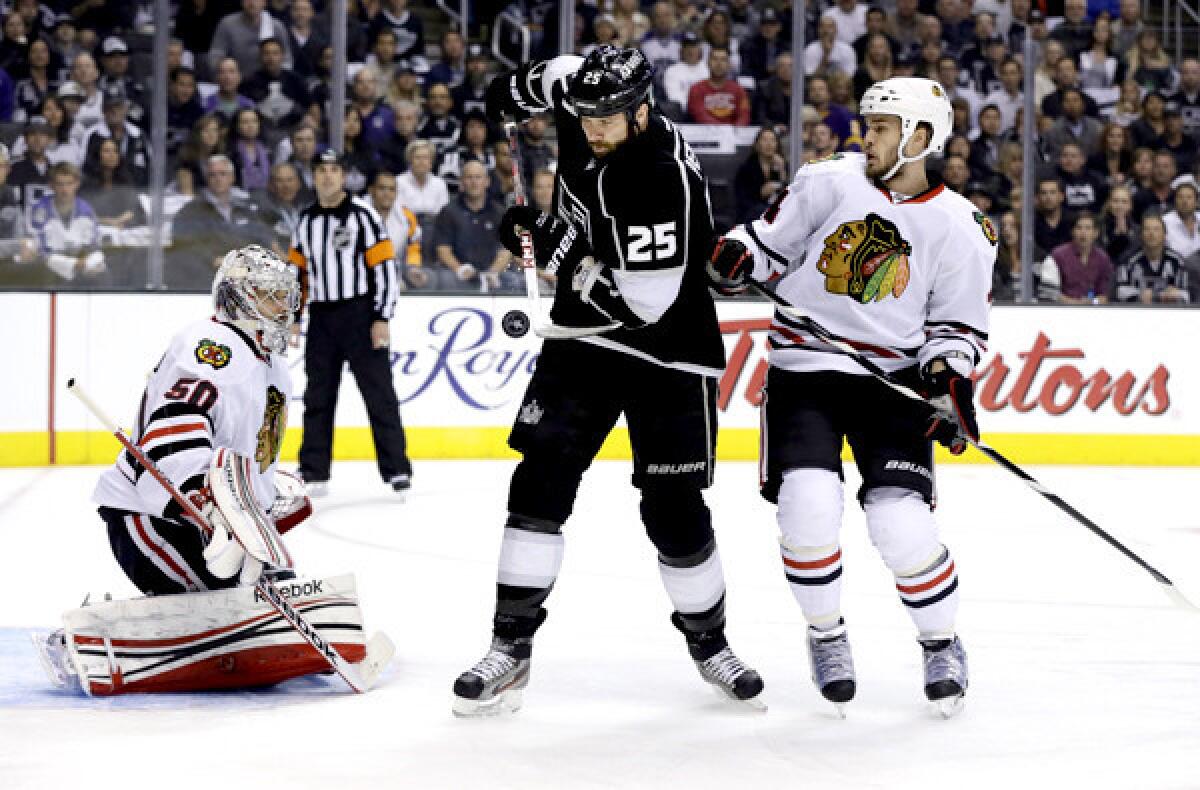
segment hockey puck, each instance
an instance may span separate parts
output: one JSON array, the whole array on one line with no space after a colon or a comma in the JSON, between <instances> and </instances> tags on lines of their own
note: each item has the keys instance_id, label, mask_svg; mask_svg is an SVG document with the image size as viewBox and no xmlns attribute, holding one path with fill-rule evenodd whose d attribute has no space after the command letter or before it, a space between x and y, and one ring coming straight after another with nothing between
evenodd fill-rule
<instances>
[{"instance_id":1,"label":"hockey puck","mask_svg":"<svg viewBox=\"0 0 1200 790\"><path fill-rule=\"evenodd\" d=\"M501 322L501 326L506 335L513 338L519 338L524 336L528 333L530 326L529 318L523 311L517 310L511 310L504 315Z\"/></svg>"}]
</instances>

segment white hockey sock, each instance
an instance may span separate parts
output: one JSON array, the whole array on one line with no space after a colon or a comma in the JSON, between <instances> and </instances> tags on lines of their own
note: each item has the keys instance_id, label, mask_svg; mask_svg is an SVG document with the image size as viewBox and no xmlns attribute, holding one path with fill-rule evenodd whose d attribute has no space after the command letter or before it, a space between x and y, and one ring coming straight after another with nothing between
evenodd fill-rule
<instances>
[{"instance_id":1,"label":"white hockey sock","mask_svg":"<svg viewBox=\"0 0 1200 790\"><path fill-rule=\"evenodd\" d=\"M790 590L801 607L807 622L819 629L830 629L836 627L841 617L840 602L842 567L842 557L839 545L811 548L794 548L781 543L781 556Z\"/></svg>"},{"instance_id":2,"label":"white hockey sock","mask_svg":"<svg viewBox=\"0 0 1200 790\"><path fill-rule=\"evenodd\" d=\"M959 599L957 574L953 560L947 550L942 546L939 556L924 569L910 575L896 575L897 589L903 602L922 638L950 638L955 632L955 621Z\"/></svg>"},{"instance_id":3,"label":"white hockey sock","mask_svg":"<svg viewBox=\"0 0 1200 790\"><path fill-rule=\"evenodd\" d=\"M553 586L560 569L564 550L564 539L561 533L536 532L509 526L505 528L498 565L498 584L520 587L548 589Z\"/></svg>"},{"instance_id":4,"label":"white hockey sock","mask_svg":"<svg viewBox=\"0 0 1200 790\"><path fill-rule=\"evenodd\" d=\"M659 571L666 591L676 611L682 614L698 614L707 612L720 602L725 593L722 567L719 554L714 542L707 556L699 556L677 560L659 556Z\"/></svg>"}]
</instances>

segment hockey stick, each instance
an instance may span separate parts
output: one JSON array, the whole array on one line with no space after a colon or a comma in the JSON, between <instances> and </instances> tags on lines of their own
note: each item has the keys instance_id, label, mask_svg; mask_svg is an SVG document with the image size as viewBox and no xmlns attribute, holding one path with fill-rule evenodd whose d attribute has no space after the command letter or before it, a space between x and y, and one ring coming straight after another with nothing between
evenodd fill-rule
<instances>
[{"instance_id":1,"label":"hockey stick","mask_svg":"<svg viewBox=\"0 0 1200 790\"><path fill-rule=\"evenodd\" d=\"M325 639L291 604L270 579L261 575L255 585L257 591L328 663L331 668L357 693L365 693L374 683L394 653L394 646L386 634L379 632L368 641L365 660L357 667L349 662L328 643ZM72 377L66 386L118 441L152 476L182 509L188 517L203 528L206 534L212 534L212 528L197 507L177 489L156 465L92 399Z\"/></svg>"},{"instance_id":2,"label":"hockey stick","mask_svg":"<svg viewBox=\"0 0 1200 790\"><path fill-rule=\"evenodd\" d=\"M534 333L541 338L574 338L596 335L620 327L619 323L593 327L572 327L555 324L542 312L540 291L532 238L529 231L522 229L520 239L522 251L521 266L524 272L527 306ZM505 118L504 125L510 151L516 205L528 205L527 193L524 184L517 123L511 118ZM553 262L544 269L547 273L556 275L558 264Z\"/></svg>"},{"instance_id":3,"label":"hockey stick","mask_svg":"<svg viewBox=\"0 0 1200 790\"><path fill-rule=\"evenodd\" d=\"M1059 496L1047 488L1030 474L982 441L963 436L965 440L990 459L1019 478L1031 488L1105 541L1150 574L1162 587L1165 594L1179 607L1200 613L1200 608L1184 596L1172 581ZM923 404L934 411L938 411L928 400L914 390L896 381L884 370L845 341L836 337L817 322L758 281L750 279L749 286L775 304L778 310L799 323L816 337L835 348L842 354L851 358L879 380L903 396Z\"/></svg>"}]
</instances>

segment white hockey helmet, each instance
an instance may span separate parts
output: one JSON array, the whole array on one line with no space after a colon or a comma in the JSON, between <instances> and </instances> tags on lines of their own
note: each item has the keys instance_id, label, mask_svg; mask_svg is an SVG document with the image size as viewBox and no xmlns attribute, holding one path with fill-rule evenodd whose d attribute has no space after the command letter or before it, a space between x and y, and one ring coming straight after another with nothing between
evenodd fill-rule
<instances>
[{"instance_id":1,"label":"white hockey helmet","mask_svg":"<svg viewBox=\"0 0 1200 790\"><path fill-rule=\"evenodd\" d=\"M890 171L883 177L884 181L892 178L902 165L908 162L918 161L932 153L941 153L953 127L953 109L948 97L939 83L931 79L918 77L893 77L876 83L866 90L860 102L859 111L861 115L888 115L898 117L901 122L901 136L898 147L897 161ZM914 157L905 156L904 150L920 123L928 123L932 130L930 142L924 151Z\"/></svg>"},{"instance_id":2,"label":"white hockey helmet","mask_svg":"<svg viewBox=\"0 0 1200 790\"><path fill-rule=\"evenodd\" d=\"M248 333L267 351L282 354L286 352L289 332L300 303L300 287L295 271L272 251L258 245L250 245L233 250L226 254L215 276L211 292L214 312L218 320L230 322Z\"/></svg>"}]
</instances>

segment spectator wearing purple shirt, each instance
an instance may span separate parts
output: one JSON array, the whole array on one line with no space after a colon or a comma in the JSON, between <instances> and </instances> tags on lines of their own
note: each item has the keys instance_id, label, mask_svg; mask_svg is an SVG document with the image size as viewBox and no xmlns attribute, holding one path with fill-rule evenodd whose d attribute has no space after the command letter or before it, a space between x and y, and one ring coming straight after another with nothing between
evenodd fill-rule
<instances>
[{"instance_id":1,"label":"spectator wearing purple shirt","mask_svg":"<svg viewBox=\"0 0 1200 790\"><path fill-rule=\"evenodd\" d=\"M832 102L828 80L822 76L813 76L808 79L807 91L805 95L806 102L814 107L820 115L820 119L831 129L841 142L840 145L844 147L852 134L852 125L853 116L847 108Z\"/></svg>"},{"instance_id":2,"label":"spectator wearing purple shirt","mask_svg":"<svg viewBox=\"0 0 1200 790\"><path fill-rule=\"evenodd\" d=\"M1100 304L1109 302L1109 292L1113 282L1114 266L1108 254L1095 245L1099 235L1097 221L1091 213L1081 213L1074 220L1072 231L1072 241L1056 247L1042 265L1042 284L1051 284L1057 280L1060 293L1058 301L1065 304Z\"/></svg>"},{"instance_id":3,"label":"spectator wearing purple shirt","mask_svg":"<svg viewBox=\"0 0 1200 790\"><path fill-rule=\"evenodd\" d=\"M394 126L394 114L392 108L379 98L378 74L372 66L365 66L357 72L352 82L351 95L351 104L358 112L363 121L362 141L369 149L377 149L390 137Z\"/></svg>"}]
</instances>

